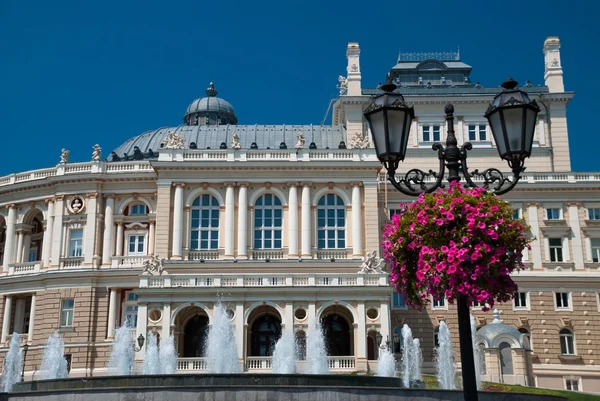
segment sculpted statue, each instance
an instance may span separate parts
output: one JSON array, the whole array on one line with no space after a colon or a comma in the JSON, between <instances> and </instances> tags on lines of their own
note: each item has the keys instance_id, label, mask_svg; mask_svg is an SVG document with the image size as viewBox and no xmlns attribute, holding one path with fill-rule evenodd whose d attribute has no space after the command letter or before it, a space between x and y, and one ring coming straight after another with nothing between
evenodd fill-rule
<instances>
[{"instance_id":1,"label":"sculpted statue","mask_svg":"<svg viewBox=\"0 0 600 401\"><path fill-rule=\"evenodd\" d=\"M372 252L367 252L367 255L364 260L360 267L359 274L382 273L384 272L385 263L386 263L384 259L377 256L377 250L373 250Z\"/></svg>"},{"instance_id":2,"label":"sculpted statue","mask_svg":"<svg viewBox=\"0 0 600 401\"><path fill-rule=\"evenodd\" d=\"M305 136L303 135L302 131L298 131L297 136L297 142L295 146L296 149L301 149L304 147L306 140Z\"/></svg>"},{"instance_id":3,"label":"sculpted statue","mask_svg":"<svg viewBox=\"0 0 600 401\"><path fill-rule=\"evenodd\" d=\"M370 142L368 132L364 132L357 131L356 133L355 131L355 136L351 139L350 143L350 147L354 149L364 149L370 147Z\"/></svg>"},{"instance_id":4,"label":"sculpted statue","mask_svg":"<svg viewBox=\"0 0 600 401\"><path fill-rule=\"evenodd\" d=\"M152 254L150 258L144 261L143 266L143 272L147 274L151 274L158 273L160 276L164 270L164 259L159 259L158 255Z\"/></svg>"},{"instance_id":5,"label":"sculpted statue","mask_svg":"<svg viewBox=\"0 0 600 401\"><path fill-rule=\"evenodd\" d=\"M168 135L165 137L161 143L162 144L164 149L184 149L184 139L173 131L170 131Z\"/></svg>"},{"instance_id":6,"label":"sculpted statue","mask_svg":"<svg viewBox=\"0 0 600 401\"><path fill-rule=\"evenodd\" d=\"M70 151L63 148L61 152L60 161L61 164L64 164L69 162L69 157Z\"/></svg>"},{"instance_id":7,"label":"sculpted statue","mask_svg":"<svg viewBox=\"0 0 600 401\"><path fill-rule=\"evenodd\" d=\"M240 149L241 145L240 142L240 138L238 132L236 131L233 136L232 139L231 145L233 149Z\"/></svg>"},{"instance_id":8,"label":"sculpted statue","mask_svg":"<svg viewBox=\"0 0 600 401\"><path fill-rule=\"evenodd\" d=\"M98 145L100 144L95 144L93 147L92 160L95 161L100 161L102 157L102 148Z\"/></svg>"},{"instance_id":9,"label":"sculpted statue","mask_svg":"<svg viewBox=\"0 0 600 401\"><path fill-rule=\"evenodd\" d=\"M339 85L338 83L337 87L340 95L344 95L347 93L348 87L348 79L340 75L338 78Z\"/></svg>"}]
</instances>

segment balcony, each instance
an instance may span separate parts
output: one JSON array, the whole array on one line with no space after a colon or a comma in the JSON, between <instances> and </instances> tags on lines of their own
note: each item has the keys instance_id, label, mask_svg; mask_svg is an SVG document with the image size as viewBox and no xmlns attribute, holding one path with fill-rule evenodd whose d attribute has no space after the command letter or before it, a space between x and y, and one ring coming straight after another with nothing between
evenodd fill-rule
<instances>
[{"instance_id":1,"label":"balcony","mask_svg":"<svg viewBox=\"0 0 600 401\"><path fill-rule=\"evenodd\" d=\"M282 287L305 287L309 286L324 287L388 287L388 273L374 274L340 274L330 273L308 274L297 273L283 274L208 274L186 275L174 275L164 274L160 276L140 276L140 288L175 288L188 287L192 288L205 287L218 288L227 287L231 288Z\"/></svg>"},{"instance_id":2,"label":"balcony","mask_svg":"<svg viewBox=\"0 0 600 401\"><path fill-rule=\"evenodd\" d=\"M190 374L205 373L209 373L208 362L208 358L178 358L177 363L177 373ZM329 371L333 373L352 372L356 369L355 356L329 356L328 361ZM245 364L245 371L253 373L272 373L272 357L246 357ZM296 368L297 372L302 373L307 371L309 367L305 361L296 361Z\"/></svg>"},{"instance_id":3,"label":"balcony","mask_svg":"<svg viewBox=\"0 0 600 401\"><path fill-rule=\"evenodd\" d=\"M183 256L185 260L195 261L216 260L220 259L220 254L219 250L183 250Z\"/></svg>"},{"instance_id":4,"label":"balcony","mask_svg":"<svg viewBox=\"0 0 600 401\"><path fill-rule=\"evenodd\" d=\"M111 267L114 268L139 268L143 267L145 261L150 259L150 256L146 255L140 255L136 256L116 256L112 258L112 262Z\"/></svg>"},{"instance_id":5,"label":"balcony","mask_svg":"<svg viewBox=\"0 0 600 401\"><path fill-rule=\"evenodd\" d=\"M69 257L67 258L61 258L60 261L60 268L77 268L82 266L83 264L84 258L82 257Z\"/></svg>"},{"instance_id":6,"label":"balcony","mask_svg":"<svg viewBox=\"0 0 600 401\"><path fill-rule=\"evenodd\" d=\"M40 271L41 261L35 261L33 262L25 262L21 263L9 264L9 268L8 275L19 275L37 273Z\"/></svg>"},{"instance_id":7,"label":"balcony","mask_svg":"<svg viewBox=\"0 0 600 401\"><path fill-rule=\"evenodd\" d=\"M284 251L280 249L280 250L275 249L273 250L252 250L251 253L251 259L256 260L271 260L284 259Z\"/></svg>"}]
</instances>

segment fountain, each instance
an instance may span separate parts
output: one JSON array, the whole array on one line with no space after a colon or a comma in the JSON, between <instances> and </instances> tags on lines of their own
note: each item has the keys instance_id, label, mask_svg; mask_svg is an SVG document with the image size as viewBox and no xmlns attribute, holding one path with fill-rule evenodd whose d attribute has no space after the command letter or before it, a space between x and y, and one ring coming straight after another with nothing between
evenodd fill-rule
<instances>
[{"instance_id":1,"label":"fountain","mask_svg":"<svg viewBox=\"0 0 600 401\"><path fill-rule=\"evenodd\" d=\"M476 381L477 389L481 391L481 358L479 352L477 351L476 340L476 330L477 332L475 316L471 315L470 318L471 327L472 341L473 352L476 377Z\"/></svg>"},{"instance_id":2,"label":"fountain","mask_svg":"<svg viewBox=\"0 0 600 401\"><path fill-rule=\"evenodd\" d=\"M208 369L213 373L240 373L240 368L233 326L224 304L219 303L215 305L213 321L209 330L207 344Z\"/></svg>"},{"instance_id":3,"label":"fountain","mask_svg":"<svg viewBox=\"0 0 600 401\"><path fill-rule=\"evenodd\" d=\"M142 373L145 375L156 375L161 373L161 364L156 336L153 332L149 332L147 336L146 345L146 349L143 362Z\"/></svg>"},{"instance_id":4,"label":"fountain","mask_svg":"<svg viewBox=\"0 0 600 401\"><path fill-rule=\"evenodd\" d=\"M451 334L445 322L441 320L438 335L438 343L436 360L437 378L442 389L448 390L452 390L456 389L455 378L455 372L456 368L454 358L454 351L451 342Z\"/></svg>"},{"instance_id":5,"label":"fountain","mask_svg":"<svg viewBox=\"0 0 600 401\"><path fill-rule=\"evenodd\" d=\"M45 349L42 362L40 369L41 370L40 379L45 380L60 379L68 377L67 362L64 356L64 341L56 330L53 335L48 338L46 349Z\"/></svg>"},{"instance_id":6,"label":"fountain","mask_svg":"<svg viewBox=\"0 0 600 401\"><path fill-rule=\"evenodd\" d=\"M162 374L175 374L177 369L177 355L174 342L174 337L171 335L165 342L161 341L161 344L159 352L161 371Z\"/></svg>"},{"instance_id":7,"label":"fountain","mask_svg":"<svg viewBox=\"0 0 600 401\"><path fill-rule=\"evenodd\" d=\"M132 374L134 355L134 340L131 333L131 329L127 324L123 324L120 328L115 331L115 336L113 341L109 363L108 367L111 374L122 376Z\"/></svg>"},{"instance_id":8,"label":"fountain","mask_svg":"<svg viewBox=\"0 0 600 401\"><path fill-rule=\"evenodd\" d=\"M385 348L380 350L379 354L377 370L377 376L382 377L395 377L395 368L396 362L394 356L389 348L385 347Z\"/></svg>"},{"instance_id":9,"label":"fountain","mask_svg":"<svg viewBox=\"0 0 600 401\"><path fill-rule=\"evenodd\" d=\"M309 372L313 374L329 374L328 360L328 356L325 344L325 340L321 324L315 319L309 324L309 331L307 341L307 360L309 368Z\"/></svg>"},{"instance_id":10,"label":"fountain","mask_svg":"<svg viewBox=\"0 0 600 401\"><path fill-rule=\"evenodd\" d=\"M272 372L279 374L292 374L296 373L296 342L293 333L289 333L288 331L285 331L276 343L274 352L272 356Z\"/></svg>"},{"instance_id":11,"label":"fountain","mask_svg":"<svg viewBox=\"0 0 600 401\"><path fill-rule=\"evenodd\" d=\"M418 383L422 382L422 373L421 371L423 359L420 344L420 339L413 339L413 357L411 365L411 383Z\"/></svg>"},{"instance_id":12,"label":"fountain","mask_svg":"<svg viewBox=\"0 0 600 401\"><path fill-rule=\"evenodd\" d=\"M402 328L402 339L403 341L401 346L402 354L402 370L403 384L405 388L410 388L412 367L413 363L414 356L413 347L413 340L412 331L408 325L404 324Z\"/></svg>"},{"instance_id":13,"label":"fountain","mask_svg":"<svg viewBox=\"0 0 600 401\"><path fill-rule=\"evenodd\" d=\"M3 392L10 392L15 384L21 381L21 376L23 365L23 358L20 337L18 333L14 332L11 339L8 353L6 354L2 378Z\"/></svg>"}]
</instances>

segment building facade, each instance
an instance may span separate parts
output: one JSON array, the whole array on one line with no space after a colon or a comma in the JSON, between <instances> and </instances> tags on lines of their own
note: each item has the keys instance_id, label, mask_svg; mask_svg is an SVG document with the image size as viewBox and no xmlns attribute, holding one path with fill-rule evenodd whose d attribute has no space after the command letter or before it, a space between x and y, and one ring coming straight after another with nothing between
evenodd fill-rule
<instances>
[{"instance_id":1,"label":"building facade","mask_svg":"<svg viewBox=\"0 0 600 401\"><path fill-rule=\"evenodd\" d=\"M378 249L382 229L401 201L409 201L389 185L372 148L362 112L378 89L362 87L359 44L350 42L347 49L347 76L339 79L340 96L333 105L333 125L239 125L233 107L219 96L213 84L186 109L183 125L146 132L125 142L103 162L96 151L91 162L69 163L67 154L56 167L19 173L0 178L0 225L2 353L12 332L18 332L29 347L25 365L25 379L37 378L46 339L57 329L64 338L72 376L105 376L115 329L127 322L136 338L153 330L159 337L175 336L180 373L206 372L205 339L217 302L224 304L234 326L239 363L245 371L269 371L274 341L285 331L295 334L301 349L313 321L323 324L333 372L365 372L376 368L378 332L400 353L400 329L406 322L421 341L426 369L432 372L437 327L442 319L449 325L458 351L457 324L454 308L441 299L422 312L408 310L389 284L386 272L360 270L368 253ZM564 90L558 37L544 41L545 86L523 85L523 89L541 105L533 152L521 183L506 197L537 239L524 257L528 268L514 276L522 291L513 303L500 305L499 319L520 333L519 341L481 341L486 379L547 387L600 391L600 370L595 355L599 353L600 301L600 174L571 172L565 107L574 94ZM430 145L445 138L444 104L454 103L459 145L469 140L474 146L470 159L471 168L495 166L505 171L483 115L498 87L485 87L470 79L471 68L455 53L402 54L390 74L416 112L405 168L435 169L438 161ZM481 311L483 305L472 308L479 328L492 323L492 315ZM144 346L135 356L138 363L144 358Z\"/></svg>"}]
</instances>

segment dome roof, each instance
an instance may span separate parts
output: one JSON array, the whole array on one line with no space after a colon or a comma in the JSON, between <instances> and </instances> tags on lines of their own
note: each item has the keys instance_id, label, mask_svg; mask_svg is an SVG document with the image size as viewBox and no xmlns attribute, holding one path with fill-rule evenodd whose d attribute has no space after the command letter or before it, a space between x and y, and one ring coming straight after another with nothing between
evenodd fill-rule
<instances>
[{"instance_id":1,"label":"dome roof","mask_svg":"<svg viewBox=\"0 0 600 401\"><path fill-rule=\"evenodd\" d=\"M486 347L497 348L500 342L509 342L512 348L528 348L524 342L523 333L520 332L514 327L504 323L499 319L500 312L496 309L493 313L494 318L492 322L479 329L476 333L476 337L484 341Z\"/></svg>"},{"instance_id":2,"label":"dome roof","mask_svg":"<svg viewBox=\"0 0 600 401\"><path fill-rule=\"evenodd\" d=\"M200 98L193 101L187 108L184 118L185 125L214 125L237 124L237 117L231 104L225 100L217 97L218 93L212 81L206 91L207 97Z\"/></svg>"}]
</instances>

